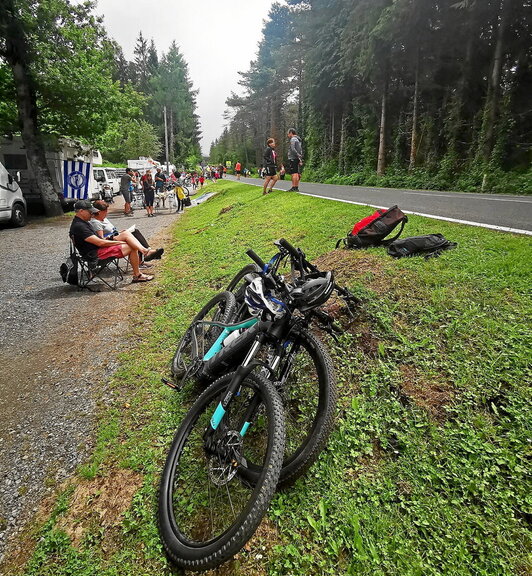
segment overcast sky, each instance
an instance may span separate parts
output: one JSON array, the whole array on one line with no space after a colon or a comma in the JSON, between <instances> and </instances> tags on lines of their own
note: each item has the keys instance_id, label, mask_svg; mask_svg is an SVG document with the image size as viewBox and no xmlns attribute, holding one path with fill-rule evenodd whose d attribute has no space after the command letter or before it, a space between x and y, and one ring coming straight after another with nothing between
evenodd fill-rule
<instances>
[{"instance_id":1,"label":"overcast sky","mask_svg":"<svg viewBox=\"0 0 532 576\"><path fill-rule=\"evenodd\" d=\"M263 25L274 0L98 0L96 12L104 16L104 23L109 35L120 44L127 59L132 61L134 48L140 29L147 40L153 38L159 55L167 50L174 39L189 66L190 77L195 89L199 89L197 101L202 133L202 152L208 153L212 141L221 135L224 124L225 101L232 91L241 93L238 71L248 71L250 61L255 59Z\"/></svg>"}]
</instances>

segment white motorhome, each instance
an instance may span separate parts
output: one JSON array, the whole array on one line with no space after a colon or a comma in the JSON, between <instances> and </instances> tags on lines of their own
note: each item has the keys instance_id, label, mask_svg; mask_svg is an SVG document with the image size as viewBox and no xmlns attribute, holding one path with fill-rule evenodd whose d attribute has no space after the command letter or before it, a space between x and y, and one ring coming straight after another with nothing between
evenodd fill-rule
<instances>
[{"instance_id":1,"label":"white motorhome","mask_svg":"<svg viewBox=\"0 0 532 576\"><path fill-rule=\"evenodd\" d=\"M63 137L48 137L45 149L45 155L56 191L62 198L63 205L68 208L75 202L77 198L63 198L63 193L65 189L67 178L65 178L65 162L72 162L84 163L85 166L89 165L90 169L86 170L82 179L88 178L88 195L90 199L94 187L92 172L92 164L97 157L98 152L83 144L79 141ZM27 202L28 210L37 212L42 210L42 200L36 187L34 175L26 155L26 150L20 135L10 137L0 137L0 161L11 174L18 173L20 177L18 183Z\"/></svg>"},{"instance_id":2,"label":"white motorhome","mask_svg":"<svg viewBox=\"0 0 532 576\"><path fill-rule=\"evenodd\" d=\"M7 171L5 167L0 162L0 223L4 223L8 222L15 226L20 227L26 225L26 201L23 196L22 192L15 177Z\"/></svg>"}]
</instances>

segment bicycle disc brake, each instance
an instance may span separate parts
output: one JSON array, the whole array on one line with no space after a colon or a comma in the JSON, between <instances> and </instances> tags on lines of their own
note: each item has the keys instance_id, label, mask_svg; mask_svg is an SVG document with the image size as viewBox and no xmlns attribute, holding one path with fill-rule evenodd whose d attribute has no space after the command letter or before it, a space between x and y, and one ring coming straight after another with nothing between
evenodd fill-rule
<instances>
[{"instance_id":1,"label":"bicycle disc brake","mask_svg":"<svg viewBox=\"0 0 532 576\"><path fill-rule=\"evenodd\" d=\"M226 485L233 479L237 472L239 465L245 461L241 455L242 449L243 439L239 432L231 430L226 432L222 438L218 441L215 453L210 455L208 459L209 463L209 467L208 471L211 482L215 485L219 487Z\"/></svg>"}]
</instances>

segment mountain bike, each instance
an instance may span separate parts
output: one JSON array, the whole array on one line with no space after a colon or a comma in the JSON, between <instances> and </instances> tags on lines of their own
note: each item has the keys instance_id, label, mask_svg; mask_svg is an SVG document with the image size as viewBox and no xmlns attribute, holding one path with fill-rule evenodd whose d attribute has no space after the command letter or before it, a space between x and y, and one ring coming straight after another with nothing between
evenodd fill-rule
<instances>
[{"instance_id":1,"label":"mountain bike","mask_svg":"<svg viewBox=\"0 0 532 576\"><path fill-rule=\"evenodd\" d=\"M277 336L277 341L266 341L261 353L269 368L262 368L262 375L275 383L285 405L287 446L278 488L284 488L300 477L316 459L332 428L336 403L336 382L332 361L326 347L310 329L313 322L335 337L339 330L328 315L314 307L290 317L290 321ZM227 372L233 371L241 362L260 332L257 317L250 317L244 298L245 289L253 279L264 276L282 291L289 290L293 283L304 282L312 275L321 274L317 268L309 263L300 249L296 249L282 239L274 244L280 249L267 266L255 264L244 267L231 281L228 288L234 290L234 295L227 291L217 295L202 308L183 337L172 360L173 387L179 389L191 378L204 385ZM278 273L279 265L290 256L293 275L292 284L286 284ZM340 293L349 306L355 298L349 292L332 281L332 289ZM249 251L254 259L259 257ZM229 323L232 315L233 323Z\"/></svg>"},{"instance_id":2,"label":"mountain bike","mask_svg":"<svg viewBox=\"0 0 532 576\"><path fill-rule=\"evenodd\" d=\"M253 533L279 482L286 485L302 474L319 453L332 427L336 398L336 388L332 364L322 343L307 330L311 312L327 300L335 288L332 273L317 272L290 285L251 250L247 253L257 263L260 273L246 289L246 304L260 314L233 324L218 321L234 303L230 292L223 293L206 305L188 330L187 361L180 365L184 380L190 377L213 379L216 373L232 367L234 371L226 372L205 390L194 404L176 434L162 475L158 513L161 538L170 557L176 564L189 569L203 569L220 564L239 550ZM284 446L285 428L283 405L289 431L286 452ZM234 333L239 334L225 347L224 342ZM279 454L277 443L283 444L283 451ZM282 401L280 413L274 409ZM184 347L180 346L181 356L185 356ZM215 320L204 320L211 315Z\"/></svg>"}]
</instances>

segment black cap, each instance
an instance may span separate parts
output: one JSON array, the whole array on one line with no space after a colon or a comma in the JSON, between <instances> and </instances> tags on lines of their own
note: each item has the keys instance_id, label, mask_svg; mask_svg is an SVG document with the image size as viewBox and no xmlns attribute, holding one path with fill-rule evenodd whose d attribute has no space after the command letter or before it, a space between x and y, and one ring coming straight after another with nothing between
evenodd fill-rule
<instances>
[{"instance_id":1,"label":"black cap","mask_svg":"<svg viewBox=\"0 0 532 576\"><path fill-rule=\"evenodd\" d=\"M94 214L99 212L99 210L93 206L91 202L87 200L78 200L74 205L74 210L80 210L84 209L89 211Z\"/></svg>"}]
</instances>

